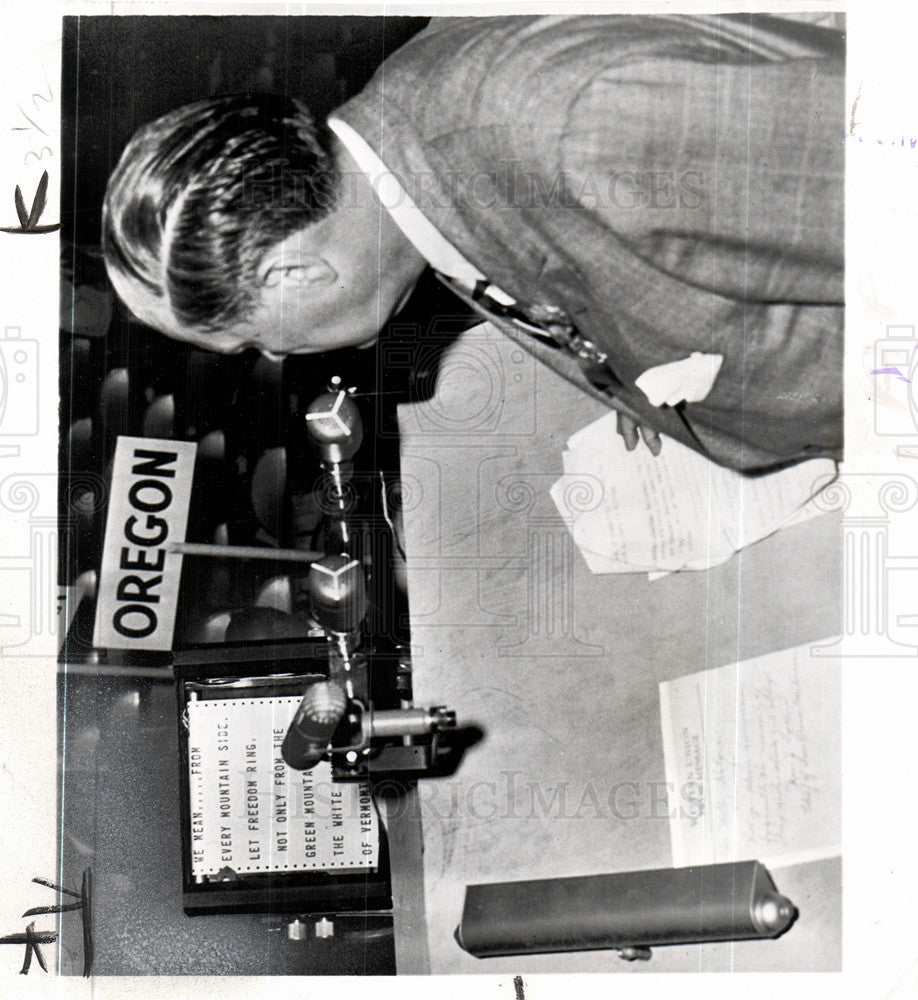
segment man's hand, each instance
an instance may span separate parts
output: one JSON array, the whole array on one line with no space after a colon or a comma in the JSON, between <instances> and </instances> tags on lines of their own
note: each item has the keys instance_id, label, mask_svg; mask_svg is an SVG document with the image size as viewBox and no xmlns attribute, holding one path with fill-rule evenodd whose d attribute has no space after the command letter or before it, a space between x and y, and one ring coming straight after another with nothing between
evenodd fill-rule
<instances>
[{"instance_id":1,"label":"man's hand","mask_svg":"<svg viewBox=\"0 0 918 1000\"><path fill-rule=\"evenodd\" d=\"M617 414L617 433L623 438L627 451L633 451L637 446L640 437L654 456L659 456L662 445L659 433L651 428L639 423L632 417L618 409Z\"/></svg>"}]
</instances>

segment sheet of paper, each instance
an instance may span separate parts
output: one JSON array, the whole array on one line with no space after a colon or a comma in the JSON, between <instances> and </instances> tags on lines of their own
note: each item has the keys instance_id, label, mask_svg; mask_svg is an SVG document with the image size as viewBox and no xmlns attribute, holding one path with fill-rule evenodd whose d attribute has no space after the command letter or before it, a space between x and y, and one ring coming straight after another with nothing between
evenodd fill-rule
<instances>
[{"instance_id":1,"label":"sheet of paper","mask_svg":"<svg viewBox=\"0 0 918 1000\"><path fill-rule=\"evenodd\" d=\"M836 477L836 464L830 459L814 459L764 476L750 477L722 467L670 438L664 439L661 455L654 457L643 445L629 453L616 429L616 414L611 412L571 436L563 458L565 475L552 486L551 495L592 573L648 572L657 575L678 570L703 570L723 562L740 549L795 521L820 513L819 508L807 501Z\"/></svg>"},{"instance_id":2,"label":"sheet of paper","mask_svg":"<svg viewBox=\"0 0 918 1000\"><path fill-rule=\"evenodd\" d=\"M661 714L673 857L676 866L756 859L774 867L839 855L841 838L840 669L838 660L813 657L808 644L660 683Z\"/></svg>"},{"instance_id":3,"label":"sheet of paper","mask_svg":"<svg viewBox=\"0 0 918 1000\"><path fill-rule=\"evenodd\" d=\"M379 841L377 817L366 783L333 783L330 764L322 762L310 771L296 771L285 765L280 750L285 733L301 700L297 697L196 700L188 703L192 874L196 876L215 874L228 867L237 873L310 870L375 868L378 863Z\"/></svg>"}]
</instances>

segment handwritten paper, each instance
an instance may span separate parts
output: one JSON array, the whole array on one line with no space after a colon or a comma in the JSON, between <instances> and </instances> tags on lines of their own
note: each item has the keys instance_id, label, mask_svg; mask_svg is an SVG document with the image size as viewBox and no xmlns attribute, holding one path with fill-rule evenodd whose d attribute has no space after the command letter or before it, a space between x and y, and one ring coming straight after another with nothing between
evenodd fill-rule
<instances>
[{"instance_id":1,"label":"handwritten paper","mask_svg":"<svg viewBox=\"0 0 918 1000\"><path fill-rule=\"evenodd\" d=\"M301 700L297 697L197 700L188 702L188 734L192 875L215 875L228 868L237 873L313 870L370 869L377 867L379 846L377 817L366 783L332 782L330 764L324 761L308 772L289 769L281 755L282 740Z\"/></svg>"},{"instance_id":2,"label":"handwritten paper","mask_svg":"<svg viewBox=\"0 0 918 1000\"><path fill-rule=\"evenodd\" d=\"M776 867L840 854L841 828L840 801L840 669L836 660L812 657L809 644L660 683L661 714L674 865L681 866L756 858Z\"/></svg>"},{"instance_id":3,"label":"handwritten paper","mask_svg":"<svg viewBox=\"0 0 918 1000\"><path fill-rule=\"evenodd\" d=\"M779 530L822 512L810 499L836 477L837 467L831 459L815 459L762 476L751 477L717 465L671 438L664 438L661 454L655 458L643 444L629 453L616 429L616 414L611 412L571 436L563 456L565 474L552 487L551 494L591 572L595 574L645 572L656 575L679 570L704 570L723 562L739 550Z\"/></svg>"}]
</instances>

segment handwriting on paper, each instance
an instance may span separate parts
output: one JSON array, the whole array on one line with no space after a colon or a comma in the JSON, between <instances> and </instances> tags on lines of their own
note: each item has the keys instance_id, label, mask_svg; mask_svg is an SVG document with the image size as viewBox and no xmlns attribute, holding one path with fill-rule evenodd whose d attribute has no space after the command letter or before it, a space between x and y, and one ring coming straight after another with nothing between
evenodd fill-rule
<instances>
[{"instance_id":1,"label":"handwriting on paper","mask_svg":"<svg viewBox=\"0 0 918 1000\"><path fill-rule=\"evenodd\" d=\"M660 685L666 775L674 795L690 781L701 786L702 809L691 817L670 809L674 862L678 865L758 858L776 864L837 855L840 841L840 681L837 663L813 657L806 645L683 677Z\"/></svg>"},{"instance_id":2,"label":"handwriting on paper","mask_svg":"<svg viewBox=\"0 0 918 1000\"><path fill-rule=\"evenodd\" d=\"M60 228L57 221L48 221L49 208L57 216L56 192L59 170L55 169L59 161L59 101L49 77L44 58L39 58L37 66L29 65L26 78L35 81L9 103L8 110L7 141L0 185L0 216L3 220L16 218L19 224L0 226L0 232L33 235L55 232ZM49 207L49 190L55 203Z\"/></svg>"}]
</instances>

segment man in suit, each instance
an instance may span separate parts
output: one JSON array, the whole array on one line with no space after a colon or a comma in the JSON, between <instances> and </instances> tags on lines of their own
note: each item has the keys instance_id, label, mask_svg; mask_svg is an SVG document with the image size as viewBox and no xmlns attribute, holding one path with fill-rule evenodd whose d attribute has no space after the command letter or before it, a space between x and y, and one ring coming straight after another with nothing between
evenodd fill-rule
<instances>
[{"instance_id":1,"label":"man in suit","mask_svg":"<svg viewBox=\"0 0 918 1000\"><path fill-rule=\"evenodd\" d=\"M668 16L442 18L386 60L366 89L320 126L296 102L267 98L214 99L174 111L135 136L111 178L104 213L104 245L110 276L119 294L140 319L173 336L222 351L252 346L274 355L372 343L430 264L462 298L571 381L620 410L620 431L633 447L639 429L653 451L663 432L731 467L753 472L841 451L844 47L840 32L771 16Z\"/></svg>"}]
</instances>

